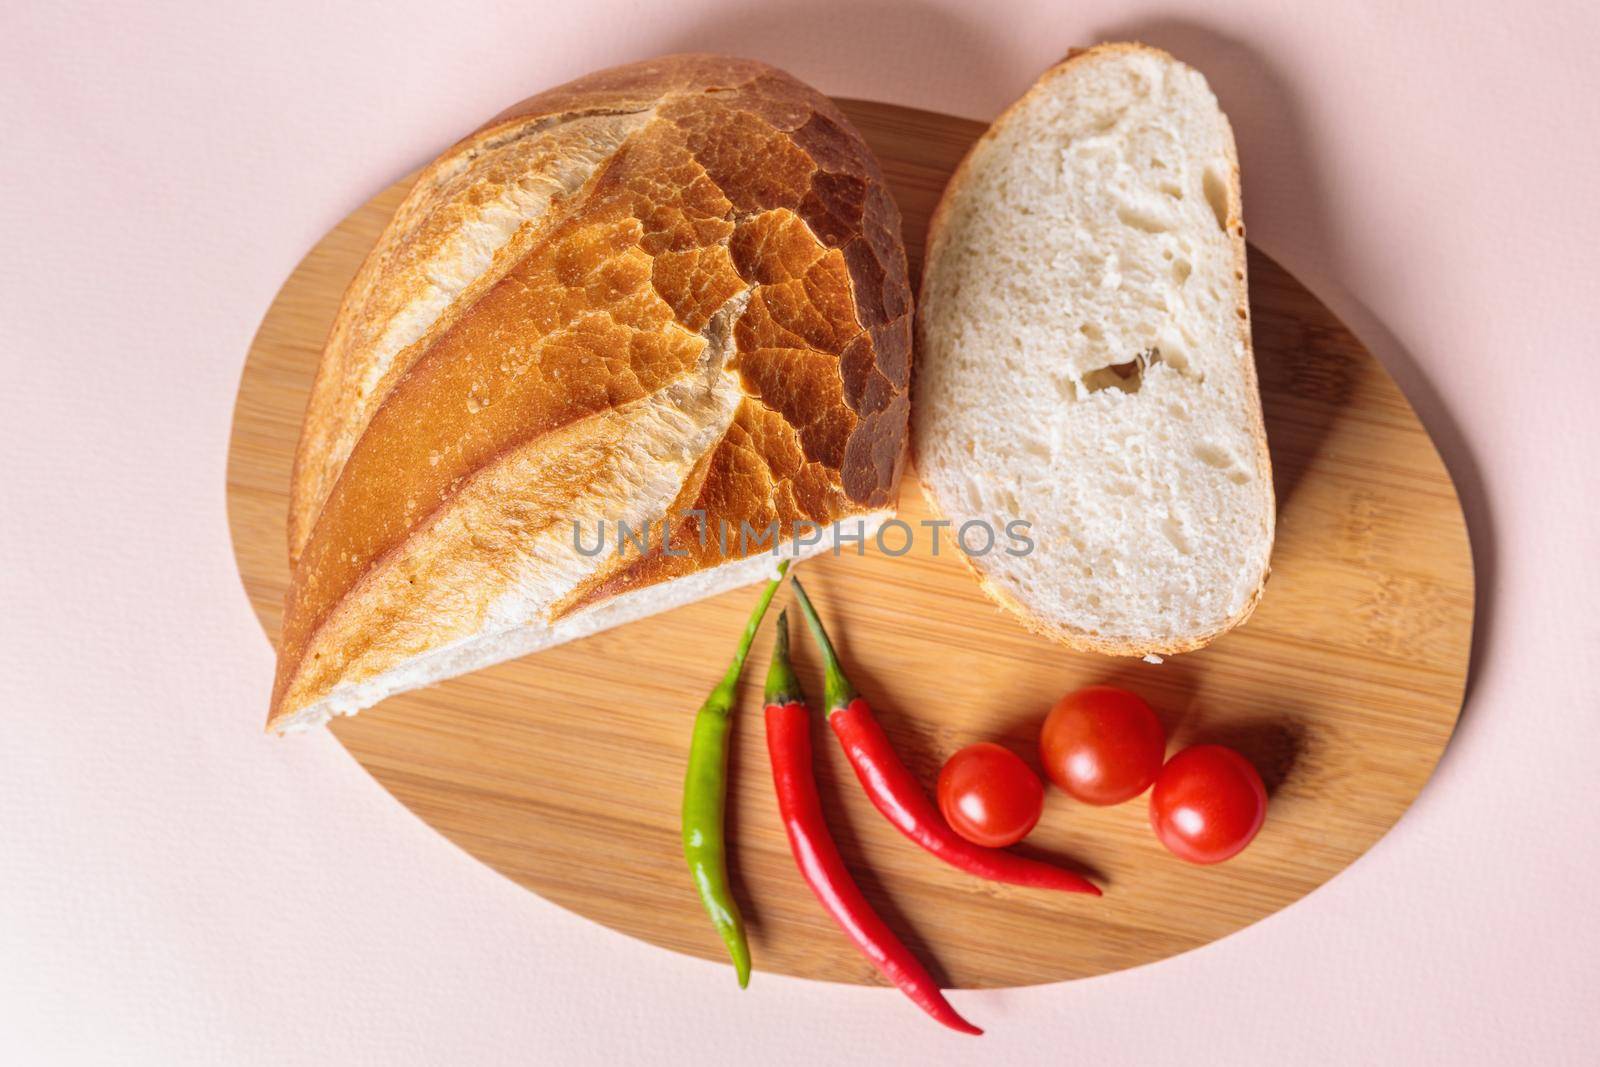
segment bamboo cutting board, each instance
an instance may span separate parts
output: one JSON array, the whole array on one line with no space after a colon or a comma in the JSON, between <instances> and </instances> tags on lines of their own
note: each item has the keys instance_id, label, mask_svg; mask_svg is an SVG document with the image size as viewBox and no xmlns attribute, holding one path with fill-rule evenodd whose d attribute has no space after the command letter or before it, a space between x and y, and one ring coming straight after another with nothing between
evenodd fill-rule
<instances>
[{"instance_id":1,"label":"bamboo cutting board","mask_svg":"<svg viewBox=\"0 0 1600 1067\"><path fill-rule=\"evenodd\" d=\"M1274 795L1265 829L1245 854L1214 869L1189 866L1164 853L1149 831L1144 799L1104 810L1076 804L1052 788L1043 820L1023 850L1063 858L1099 879L1107 894L1100 900L985 884L941 865L905 841L870 808L825 729L816 738L825 808L844 854L872 902L939 976L955 987L1009 986L1093 975L1164 958L1220 938L1306 895L1355 860L1392 826L1424 785L1455 727L1466 679L1475 594L1467 535L1453 485L1422 425L1385 371L1327 309L1275 263L1252 250L1249 266L1256 346L1280 509L1273 578L1255 618L1208 649L1156 665L1075 654L1032 636L984 599L947 542L935 558L924 536L909 556L849 555L806 563L805 574L852 672L912 768L930 787L944 757L973 740L997 739L1036 762L1035 730L1053 699L1075 687L1104 680L1140 691L1164 716L1174 747L1209 740L1235 745L1259 767ZM405 806L476 857L548 899L623 932L685 953L725 959L683 868L678 832L679 795L693 712L724 669L755 592L748 588L393 700L332 727L339 740ZM245 587L265 627L275 638L287 579L285 521L292 452L318 354L343 289L404 193L402 181L348 217L303 259L266 314L244 369L231 440L227 495L235 549ZM749 922L756 968L846 982L879 982L799 881L776 815L758 710L771 633L763 632L747 670L731 768L732 873ZM879 155L905 215L905 236L916 272L928 216L947 177L983 124L887 105L845 100L842 104ZM820 677L807 640L796 630L801 678L820 696ZM911 474L900 503L912 526L927 515ZM265 719L266 692L239 716Z\"/></svg>"}]
</instances>

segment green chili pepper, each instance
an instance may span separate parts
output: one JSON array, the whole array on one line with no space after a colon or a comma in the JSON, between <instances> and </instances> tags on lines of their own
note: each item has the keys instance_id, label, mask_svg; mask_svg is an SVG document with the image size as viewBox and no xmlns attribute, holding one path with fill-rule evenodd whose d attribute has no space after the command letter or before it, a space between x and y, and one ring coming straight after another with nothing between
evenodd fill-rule
<instances>
[{"instance_id":1,"label":"green chili pepper","mask_svg":"<svg viewBox=\"0 0 1600 1067\"><path fill-rule=\"evenodd\" d=\"M746 624L738 649L724 676L700 708L695 719L686 775L682 809L682 838L686 860L705 909L729 951L741 989L748 985L751 961L743 920L728 881L724 826L729 738L737 686L757 629L787 569L788 560L778 563L778 577L768 583Z\"/></svg>"}]
</instances>

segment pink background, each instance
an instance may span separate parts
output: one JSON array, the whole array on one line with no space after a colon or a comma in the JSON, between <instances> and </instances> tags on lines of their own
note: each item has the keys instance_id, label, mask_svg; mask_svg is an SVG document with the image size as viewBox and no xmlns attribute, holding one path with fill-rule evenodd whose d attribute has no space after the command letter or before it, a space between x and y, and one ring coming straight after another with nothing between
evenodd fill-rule
<instances>
[{"instance_id":1,"label":"pink background","mask_svg":"<svg viewBox=\"0 0 1600 1067\"><path fill-rule=\"evenodd\" d=\"M1597 484L1600 112L1600 18L1589 3L1194 4L688 0L672 3L275 0L251 10L193 0L107 5L8 3L0 15L0 334L4 375L0 735L0 1059L15 1063L833 1062L863 1052L876 1061L965 1062L1594 1062L1600 868ZM1252 238L1319 292L1379 352L1432 429L1461 488L1475 543L1481 594L1475 675L1460 729L1435 778L1405 820L1359 864L1298 905L1221 943L1151 967L1071 984L954 996L992 1034L978 1043L943 1034L891 993L763 976L742 996L719 967L627 940L545 903L473 862L400 808L326 735L274 744L259 733L272 656L234 574L224 511L224 455L238 373L258 317L297 258L344 213L510 100L599 66L694 47L773 60L826 90L988 118L1071 45L1132 35L1167 47L1208 73L1239 133Z\"/></svg>"}]
</instances>

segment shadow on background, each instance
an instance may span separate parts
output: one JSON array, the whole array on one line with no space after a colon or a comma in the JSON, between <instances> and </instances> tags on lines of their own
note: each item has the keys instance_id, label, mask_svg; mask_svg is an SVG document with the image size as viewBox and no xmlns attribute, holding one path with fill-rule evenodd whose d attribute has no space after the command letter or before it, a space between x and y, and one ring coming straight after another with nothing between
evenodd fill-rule
<instances>
[{"instance_id":1,"label":"shadow on background","mask_svg":"<svg viewBox=\"0 0 1600 1067\"><path fill-rule=\"evenodd\" d=\"M906 84L897 87L890 102L971 116L993 110L978 103L958 112L956 101L987 101L1019 94L1036 72L1028 71L988 30L989 21L914 0L899 3L880 0L782 0L772 3L754 3L740 12L722 13L686 24L681 32L663 38L659 52L710 51L759 59L776 64L834 96L866 96L878 81L869 73L882 69L888 56L913 56ZM839 70L864 72L861 83L839 82Z\"/></svg>"}]
</instances>

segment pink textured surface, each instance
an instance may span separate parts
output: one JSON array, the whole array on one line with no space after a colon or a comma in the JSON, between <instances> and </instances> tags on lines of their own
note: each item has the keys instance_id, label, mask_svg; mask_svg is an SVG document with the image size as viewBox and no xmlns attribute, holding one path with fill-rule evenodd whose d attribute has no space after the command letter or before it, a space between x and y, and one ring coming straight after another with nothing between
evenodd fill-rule
<instances>
[{"instance_id":1,"label":"pink textured surface","mask_svg":"<svg viewBox=\"0 0 1600 1067\"><path fill-rule=\"evenodd\" d=\"M1600 18L1589 4L1249 4L796 2L335 4L283 0L248 11L193 0L120 5L8 4L1 16L0 348L5 386L0 672L0 1059L17 1063L837 1062L862 1049L879 1062L1171 1062L1592 1063L1600 1032L1593 1009L1600 833L1593 766L1600 749L1600 542L1595 470L1600 220L1593 189L1600 162ZM1481 596L1476 668L1458 737L1412 812L1367 857L1316 894L1245 932L1179 959L1091 981L952 998L991 1032L978 1043L939 1032L891 993L762 976L740 995L722 968L638 944L561 911L475 864L402 810L326 736L274 744L259 733L271 655L236 580L222 506L225 447L238 371L260 312L307 246L370 194L512 99L595 67L686 47L742 52L779 63L828 91L986 118L1071 45L1132 35L1166 47L1208 73L1239 133L1252 239L1314 288L1377 352L1412 398L1458 481L1474 539Z\"/></svg>"}]
</instances>

